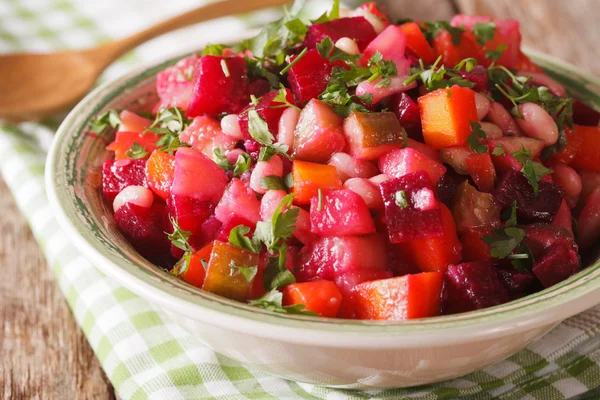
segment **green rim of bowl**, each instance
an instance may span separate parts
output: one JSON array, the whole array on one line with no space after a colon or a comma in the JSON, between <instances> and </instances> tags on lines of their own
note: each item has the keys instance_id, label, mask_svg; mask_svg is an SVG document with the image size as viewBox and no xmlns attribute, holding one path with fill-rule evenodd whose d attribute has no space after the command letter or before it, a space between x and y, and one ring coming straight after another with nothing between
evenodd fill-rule
<instances>
[{"instance_id":1,"label":"green rim of bowl","mask_svg":"<svg viewBox=\"0 0 600 400\"><path fill-rule=\"evenodd\" d=\"M59 128L47 161L46 176L47 191L54 211L62 227L84 256L131 289L164 305L176 303L181 305L182 313L196 318L204 311L212 311L267 324L343 334L407 335L417 333L437 333L475 326L496 326L533 323L540 320L555 323L594 304L580 302L560 318L553 318L547 314L553 307L597 294L600 287L600 260L596 261L578 274L548 289L499 306L462 314L398 322L364 321L317 318L277 314L236 302L202 291L180 281L151 264L128 248L118 233L104 233L102 228L111 224L112 216L105 217L108 207L95 209L86 201L85 192L89 174L97 171L102 159L78 159L91 147L106 146L102 140L91 141L84 131L90 118L109 107L111 103L137 88L152 82L157 72L176 62L181 56L151 67L131 73L124 77L100 86L77 105ZM571 65L539 53L528 51L528 55L539 64L556 80L565 85L570 94L600 110L600 80L590 76Z\"/></svg>"}]
</instances>

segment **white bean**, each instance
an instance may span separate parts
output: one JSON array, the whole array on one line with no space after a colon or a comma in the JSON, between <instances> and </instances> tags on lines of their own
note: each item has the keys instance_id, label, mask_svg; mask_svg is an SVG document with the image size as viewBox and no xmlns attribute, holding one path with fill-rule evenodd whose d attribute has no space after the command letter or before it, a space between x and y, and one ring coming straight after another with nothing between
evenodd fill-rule
<instances>
[{"instance_id":1,"label":"white bean","mask_svg":"<svg viewBox=\"0 0 600 400\"><path fill-rule=\"evenodd\" d=\"M518 105L518 108L523 117L522 119L517 119L517 123L521 129L527 136L543 140L546 145L553 145L558 139L558 127L547 111L540 106L534 103L526 103Z\"/></svg>"},{"instance_id":2,"label":"white bean","mask_svg":"<svg viewBox=\"0 0 600 400\"><path fill-rule=\"evenodd\" d=\"M379 187L368 179L358 178L351 178L344 182L344 188L352 191L361 196L369 208L383 208L384 205L381 193Z\"/></svg>"},{"instance_id":3,"label":"white bean","mask_svg":"<svg viewBox=\"0 0 600 400\"><path fill-rule=\"evenodd\" d=\"M339 176L342 181L343 182L351 178L369 178L376 175L378 171L377 167L369 161L356 159L345 153L333 153L328 164L336 167Z\"/></svg>"},{"instance_id":4,"label":"white bean","mask_svg":"<svg viewBox=\"0 0 600 400\"><path fill-rule=\"evenodd\" d=\"M289 107L285 109L280 118L278 126L278 143L288 146L291 152L294 142L294 132L300 116L300 111L294 107Z\"/></svg>"},{"instance_id":5,"label":"white bean","mask_svg":"<svg viewBox=\"0 0 600 400\"><path fill-rule=\"evenodd\" d=\"M489 139L497 139L503 136L502 130L496 125L492 123L488 122L480 122L481 127L482 129L486 134L486 138Z\"/></svg>"},{"instance_id":6,"label":"white bean","mask_svg":"<svg viewBox=\"0 0 600 400\"><path fill-rule=\"evenodd\" d=\"M481 121L482 120L486 117L490 109L491 102L490 101L487 97L480 93L475 92L475 101L477 112L478 119Z\"/></svg>"},{"instance_id":7,"label":"white bean","mask_svg":"<svg viewBox=\"0 0 600 400\"><path fill-rule=\"evenodd\" d=\"M582 180L579 174L572 168L564 164L559 163L552 166L554 172L552 176L555 183L561 186L564 190L567 198L577 198L580 194L582 190Z\"/></svg>"},{"instance_id":8,"label":"white bean","mask_svg":"<svg viewBox=\"0 0 600 400\"><path fill-rule=\"evenodd\" d=\"M243 135L240 128L238 121L238 114L229 114L221 119L221 129L223 133L235 139L242 140L244 139Z\"/></svg>"},{"instance_id":9,"label":"white bean","mask_svg":"<svg viewBox=\"0 0 600 400\"><path fill-rule=\"evenodd\" d=\"M141 207L149 208L152 204L153 200L153 194L151 190L145 187L141 186L128 186L119 193L115 198L113 202L113 209L116 213L124 204L129 203L135 204Z\"/></svg>"},{"instance_id":10,"label":"white bean","mask_svg":"<svg viewBox=\"0 0 600 400\"><path fill-rule=\"evenodd\" d=\"M504 135L509 136L522 136L522 133L518 126L514 120L505 108L500 104L496 102L491 102L490 109L487 115L487 119L491 122L498 126L502 131Z\"/></svg>"},{"instance_id":11,"label":"white bean","mask_svg":"<svg viewBox=\"0 0 600 400\"><path fill-rule=\"evenodd\" d=\"M384 174L380 174L373 177L369 178L370 181L378 185L381 183L390 179L388 175Z\"/></svg>"},{"instance_id":12,"label":"white bean","mask_svg":"<svg viewBox=\"0 0 600 400\"><path fill-rule=\"evenodd\" d=\"M352 55L356 55L360 53L358 46L355 41L347 37L342 37L336 41L335 46L336 47L346 53Z\"/></svg>"}]
</instances>

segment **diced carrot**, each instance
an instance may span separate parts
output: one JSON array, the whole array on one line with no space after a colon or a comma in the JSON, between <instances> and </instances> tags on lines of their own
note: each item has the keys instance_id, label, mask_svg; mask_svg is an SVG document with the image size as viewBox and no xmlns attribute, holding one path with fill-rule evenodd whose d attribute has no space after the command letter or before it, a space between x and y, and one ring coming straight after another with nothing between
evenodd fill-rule
<instances>
[{"instance_id":1,"label":"diced carrot","mask_svg":"<svg viewBox=\"0 0 600 400\"><path fill-rule=\"evenodd\" d=\"M130 150L134 142L144 147L145 151L149 154L156 148L156 141L159 139L157 135L151 132L117 132L115 140L107 146L107 150L115 151L115 160L129 159L126 153ZM146 158L149 156L141 157L142 158Z\"/></svg>"},{"instance_id":2,"label":"diced carrot","mask_svg":"<svg viewBox=\"0 0 600 400\"><path fill-rule=\"evenodd\" d=\"M292 171L294 183L294 202L297 204L309 204L312 197L318 194L318 189L342 189L342 183L337 172L337 170L334 166L295 160L293 163Z\"/></svg>"},{"instance_id":3,"label":"diced carrot","mask_svg":"<svg viewBox=\"0 0 600 400\"><path fill-rule=\"evenodd\" d=\"M567 145L562 151L551 158L552 162L557 161L568 165L572 163L578 151L581 146L583 141L583 137L579 135L573 130L566 126L565 126L564 130L567 141Z\"/></svg>"},{"instance_id":4,"label":"diced carrot","mask_svg":"<svg viewBox=\"0 0 600 400\"><path fill-rule=\"evenodd\" d=\"M205 278L206 273L204 265L209 262L213 246L213 242L211 242L193 254L189 260L189 264L183 273L180 275L183 280L199 288L202 288ZM183 258L178 264L184 262Z\"/></svg>"},{"instance_id":5,"label":"diced carrot","mask_svg":"<svg viewBox=\"0 0 600 400\"><path fill-rule=\"evenodd\" d=\"M473 34L469 31L464 32L461 36L461 40L459 46L452 44L452 37L450 33L446 31L442 31L437 35L433 41L433 47L437 56L442 56L442 64L448 67L453 67L465 58L475 58L479 64L486 66L490 64L490 60L485 58L485 54L482 47L477 44Z\"/></svg>"},{"instance_id":6,"label":"diced carrot","mask_svg":"<svg viewBox=\"0 0 600 400\"><path fill-rule=\"evenodd\" d=\"M496 177L496 172L489 153L482 154L472 153L466 158L466 166L468 174L472 177L474 182L481 191L490 192L494 189L494 185Z\"/></svg>"},{"instance_id":7,"label":"diced carrot","mask_svg":"<svg viewBox=\"0 0 600 400\"><path fill-rule=\"evenodd\" d=\"M166 200L169 197L171 185L174 177L175 161L175 157L169 154L156 149L151 154L146 164L146 178L149 188L160 197Z\"/></svg>"},{"instance_id":8,"label":"diced carrot","mask_svg":"<svg viewBox=\"0 0 600 400\"><path fill-rule=\"evenodd\" d=\"M580 137L581 143L575 154L572 164L575 168L585 169L595 171L600 171L600 153L598 150L600 147L600 127L594 126L589 126L575 125L575 134Z\"/></svg>"},{"instance_id":9,"label":"diced carrot","mask_svg":"<svg viewBox=\"0 0 600 400\"><path fill-rule=\"evenodd\" d=\"M430 317L440 315L440 301L443 278L442 272L428 272L417 274L366 282L357 285L354 290L356 294L355 300L357 317L361 319L388 320L403 320Z\"/></svg>"},{"instance_id":10,"label":"diced carrot","mask_svg":"<svg viewBox=\"0 0 600 400\"><path fill-rule=\"evenodd\" d=\"M448 89L439 89L419 98L418 100L424 140L429 145L437 149L454 146L465 146L467 138L471 133L470 121L478 121L474 93L471 89L455 86Z\"/></svg>"},{"instance_id":11,"label":"diced carrot","mask_svg":"<svg viewBox=\"0 0 600 400\"><path fill-rule=\"evenodd\" d=\"M282 289L283 297L283 305L288 306L298 304L304 304L307 310L313 311L323 317L335 318L342 302L342 296L338 288L332 281L322 280L308 282L289 284Z\"/></svg>"},{"instance_id":12,"label":"diced carrot","mask_svg":"<svg viewBox=\"0 0 600 400\"><path fill-rule=\"evenodd\" d=\"M443 229L443 235L439 237L414 240L401 244L405 249L411 260L422 272L445 272L446 267L450 264L454 264L461 261L461 246L456 231L456 226L451 211L444 205L440 203Z\"/></svg>"},{"instance_id":13,"label":"diced carrot","mask_svg":"<svg viewBox=\"0 0 600 400\"><path fill-rule=\"evenodd\" d=\"M202 289L230 299L241 301L245 301L250 298L252 289L252 281L250 281L234 266L241 267L258 267L259 259L259 255L233 245L218 241L214 241L210 257L206 271L206 275Z\"/></svg>"},{"instance_id":14,"label":"diced carrot","mask_svg":"<svg viewBox=\"0 0 600 400\"><path fill-rule=\"evenodd\" d=\"M429 44L418 25L416 22L410 22L400 25L400 28L406 37L406 47L415 54L418 58L423 59L425 64L432 64L435 60L436 56L432 48Z\"/></svg>"},{"instance_id":15,"label":"diced carrot","mask_svg":"<svg viewBox=\"0 0 600 400\"><path fill-rule=\"evenodd\" d=\"M138 132L142 132L151 126L152 121L146 118L140 116L133 112L127 110L123 110L120 114L121 123L119 127L119 131Z\"/></svg>"},{"instance_id":16,"label":"diced carrot","mask_svg":"<svg viewBox=\"0 0 600 400\"><path fill-rule=\"evenodd\" d=\"M483 237L491 235L492 227L486 228L470 229L462 233L460 239L463 250L463 261L467 262L470 261L486 261L491 259L490 246L482 240Z\"/></svg>"}]
</instances>

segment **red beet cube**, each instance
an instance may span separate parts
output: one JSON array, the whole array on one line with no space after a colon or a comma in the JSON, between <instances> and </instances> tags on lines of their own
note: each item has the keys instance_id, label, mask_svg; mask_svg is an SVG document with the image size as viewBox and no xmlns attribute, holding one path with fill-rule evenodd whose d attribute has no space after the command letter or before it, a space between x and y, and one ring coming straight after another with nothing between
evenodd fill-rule
<instances>
[{"instance_id":1,"label":"red beet cube","mask_svg":"<svg viewBox=\"0 0 600 400\"><path fill-rule=\"evenodd\" d=\"M194 117L206 114L213 116L222 113L237 113L248 103L249 97L247 88L248 84L247 71L244 59L240 57L221 57L208 55L200 58L196 66L193 79L194 87L187 111L187 117Z\"/></svg>"},{"instance_id":2,"label":"red beet cube","mask_svg":"<svg viewBox=\"0 0 600 400\"><path fill-rule=\"evenodd\" d=\"M311 232L324 236L348 236L369 234L375 232L375 225L368 208L365 202L361 196L347 189L329 191L322 194L321 199L317 196L312 198L310 210Z\"/></svg>"},{"instance_id":3,"label":"red beet cube","mask_svg":"<svg viewBox=\"0 0 600 400\"><path fill-rule=\"evenodd\" d=\"M388 261L387 239L381 234L372 234L364 236L332 237L324 237L302 248L297 259L298 270L296 274L297 279L302 282L318 279L325 279L332 280L350 271L369 270L386 270Z\"/></svg>"},{"instance_id":4,"label":"red beet cube","mask_svg":"<svg viewBox=\"0 0 600 400\"><path fill-rule=\"evenodd\" d=\"M579 258L577 253L566 239L562 239L557 241L545 250L542 257L537 258L533 266L533 272L540 281L544 287L549 287L566 279L580 270L579 262Z\"/></svg>"},{"instance_id":5,"label":"red beet cube","mask_svg":"<svg viewBox=\"0 0 600 400\"><path fill-rule=\"evenodd\" d=\"M125 188L129 186L147 186L145 170L146 160L127 160L108 160L103 163L102 170L102 186L103 192L106 198L111 201Z\"/></svg>"},{"instance_id":6,"label":"red beet cube","mask_svg":"<svg viewBox=\"0 0 600 400\"><path fill-rule=\"evenodd\" d=\"M450 314L470 311L498 305L507 302L509 299L508 293L500 280L496 269L491 262L479 261L481 262L470 262L453 265L448 266L445 277L444 292L442 298L442 308L444 314Z\"/></svg>"},{"instance_id":7,"label":"red beet cube","mask_svg":"<svg viewBox=\"0 0 600 400\"><path fill-rule=\"evenodd\" d=\"M380 186L385 207L385 214L390 242L397 243L418 239L423 239L443 236L443 231L440 204L435 194L435 189L426 171L418 171L382 182Z\"/></svg>"},{"instance_id":8,"label":"red beet cube","mask_svg":"<svg viewBox=\"0 0 600 400\"><path fill-rule=\"evenodd\" d=\"M408 134L413 138L422 140L422 136L420 131L421 125L420 113L418 103L411 97L406 92L402 92L393 96L391 100L390 109L396 116L401 126L405 128Z\"/></svg>"},{"instance_id":9,"label":"red beet cube","mask_svg":"<svg viewBox=\"0 0 600 400\"><path fill-rule=\"evenodd\" d=\"M489 81L488 72L486 68L482 66L478 65L468 72L464 71L453 71L457 74L463 78L472 82L476 84L472 89L478 92L489 92Z\"/></svg>"},{"instance_id":10,"label":"red beet cube","mask_svg":"<svg viewBox=\"0 0 600 400\"><path fill-rule=\"evenodd\" d=\"M312 49L326 37L330 37L334 43L342 37L347 37L355 40L361 53L366 47L377 35L372 25L363 17L352 17L350 18L341 18L318 24L314 24L308 27L308 31L304 41L303 46Z\"/></svg>"},{"instance_id":11,"label":"red beet cube","mask_svg":"<svg viewBox=\"0 0 600 400\"><path fill-rule=\"evenodd\" d=\"M312 49L307 52L297 63L292 66L288 72L288 82L295 99L299 106L304 106L310 99L318 97L327 87L331 73L332 67L331 63L320 55L316 49Z\"/></svg>"},{"instance_id":12,"label":"red beet cube","mask_svg":"<svg viewBox=\"0 0 600 400\"><path fill-rule=\"evenodd\" d=\"M238 116L238 121L240 128L246 139L251 139L248 129L248 114L244 111L253 107L261 118L267 123L270 132L274 135L276 135L278 131L278 124L285 107L281 107L283 103L278 103L273 101L278 94L279 90L275 90L266 94L258 100L258 104L255 106L247 106ZM287 101L293 104L294 102L293 97L289 89L286 88L286 97Z\"/></svg>"},{"instance_id":13,"label":"red beet cube","mask_svg":"<svg viewBox=\"0 0 600 400\"><path fill-rule=\"evenodd\" d=\"M163 260L170 255L170 242L167 237L166 231L171 231L172 229L168 220L167 213L164 205L159 204L155 204L151 207L141 207L132 203L126 203L115 212L114 217L117 227L138 252L151 261L163 264Z\"/></svg>"},{"instance_id":14,"label":"red beet cube","mask_svg":"<svg viewBox=\"0 0 600 400\"><path fill-rule=\"evenodd\" d=\"M530 222L540 221L547 222L551 222L554 218L561 204L564 197L564 190L558 185L543 181L538 182L539 188L538 193L534 194L533 189L526 177L522 174L513 170L507 170L499 181L493 193L497 201L504 207L509 207L515 200L517 205L517 216L525 221Z\"/></svg>"},{"instance_id":15,"label":"red beet cube","mask_svg":"<svg viewBox=\"0 0 600 400\"><path fill-rule=\"evenodd\" d=\"M200 241L195 240L195 238L201 231L201 227L203 223L208 217L214 207L210 202L201 201L191 197L172 194L171 195L167 202L167 208L168 212L177 222L180 228L186 231L190 231L192 235L190 242L195 248L199 248L201 245Z\"/></svg>"}]
</instances>

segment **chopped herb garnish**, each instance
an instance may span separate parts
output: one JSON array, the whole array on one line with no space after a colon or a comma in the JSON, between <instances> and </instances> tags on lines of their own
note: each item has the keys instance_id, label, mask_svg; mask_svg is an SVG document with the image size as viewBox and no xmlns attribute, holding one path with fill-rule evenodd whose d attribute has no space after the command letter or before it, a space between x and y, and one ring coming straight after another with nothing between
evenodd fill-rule
<instances>
[{"instance_id":1,"label":"chopped herb garnish","mask_svg":"<svg viewBox=\"0 0 600 400\"><path fill-rule=\"evenodd\" d=\"M283 75L298 62L302 59L309 49L305 48L293 59L294 60L289 61L288 65L285 67L280 71L280 75Z\"/></svg>"},{"instance_id":2,"label":"chopped herb garnish","mask_svg":"<svg viewBox=\"0 0 600 400\"><path fill-rule=\"evenodd\" d=\"M449 21L432 21L430 22L424 22L420 27L427 40L432 43L435 38L443 31L447 31L451 36L451 41L454 46L459 46L461 42L462 34L465 30L461 27L455 27L451 26Z\"/></svg>"},{"instance_id":3,"label":"chopped herb garnish","mask_svg":"<svg viewBox=\"0 0 600 400\"><path fill-rule=\"evenodd\" d=\"M248 238L246 235L250 232L250 228L244 225L238 225L230 231L229 239L229 243L233 245L244 249L254 253L259 253L261 249L261 243L253 238L253 239Z\"/></svg>"},{"instance_id":4,"label":"chopped herb garnish","mask_svg":"<svg viewBox=\"0 0 600 400\"><path fill-rule=\"evenodd\" d=\"M472 134L467 137L467 142L471 151L481 154L487 153L488 149L485 145L481 143L479 139L486 139L487 137L480 124L476 122L470 121L471 128Z\"/></svg>"},{"instance_id":5,"label":"chopped herb garnish","mask_svg":"<svg viewBox=\"0 0 600 400\"><path fill-rule=\"evenodd\" d=\"M527 179L532 187L534 193L538 193L539 187L538 182L546 175L552 174L553 170L547 168L543 165L539 163L532 161L531 158L532 155L530 150L525 149L523 145L521 150L511 153L514 158L518 161L523 164L521 172Z\"/></svg>"},{"instance_id":6,"label":"chopped herb garnish","mask_svg":"<svg viewBox=\"0 0 600 400\"><path fill-rule=\"evenodd\" d=\"M395 202L399 207L403 209L409 206L408 199L405 191L404 190L400 190L396 192L394 196Z\"/></svg>"},{"instance_id":7,"label":"chopped herb garnish","mask_svg":"<svg viewBox=\"0 0 600 400\"><path fill-rule=\"evenodd\" d=\"M501 143L497 143L495 147L492 151L492 155L498 156L505 155L506 153Z\"/></svg>"},{"instance_id":8,"label":"chopped herb garnish","mask_svg":"<svg viewBox=\"0 0 600 400\"><path fill-rule=\"evenodd\" d=\"M145 147L134 141L131 146L129 150L126 152L126 156L132 159L140 159L144 158L149 154L146 150Z\"/></svg>"},{"instance_id":9,"label":"chopped herb garnish","mask_svg":"<svg viewBox=\"0 0 600 400\"><path fill-rule=\"evenodd\" d=\"M90 132L96 133L100 133L104 131L107 127L116 128L121 122L119 115L115 110L111 109L106 111L89 121L89 128Z\"/></svg>"},{"instance_id":10,"label":"chopped herb garnish","mask_svg":"<svg viewBox=\"0 0 600 400\"><path fill-rule=\"evenodd\" d=\"M318 202L317 211L322 211L323 204L323 200L322 189L320 188L318 188Z\"/></svg>"},{"instance_id":11,"label":"chopped herb garnish","mask_svg":"<svg viewBox=\"0 0 600 400\"><path fill-rule=\"evenodd\" d=\"M208 55L217 56L222 56L223 51L226 47L225 45L221 44L212 44L205 47L202 53L202 56Z\"/></svg>"},{"instance_id":12,"label":"chopped herb garnish","mask_svg":"<svg viewBox=\"0 0 600 400\"><path fill-rule=\"evenodd\" d=\"M292 173L288 173L283 179L284 184L288 190L292 189L294 186L294 182L293 175Z\"/></svg>"},{"instance_id":13,"label":"chopped herb garnish","mask_svg":"<svg viewBox=\"0 0 600 400\"><path fill-rule=\"evenodd\" d=\"M295 229L296 220L299 213L299 208L290 208L293 200L293 192L284 197L275 211L270 221L263 221L258 223L254 237L264 243L270 252L274 252L278 251L280 247L292 234ZM284 207L287 210L283 211Z\"/></svg>"},{"instance_id":14,"label":"chopped herb garnish","mask_svg":"<svg viewBox=\"0 0 600 400\"><path fill-rule=\"evenodd\" d=\"M305 305L300 304L296 304L292 306L283 306L282 303L283 294L276 289L274 289L269 291L264 295L256 299L249 301L249 304L255 306L277 313L313 316L317 316L317 314L311 311L305 309Z\"/></svg>"},{"instance_id":15,"label":"chopped herb garnish","mask_svg":"<svg viewBox=\"0 0 600 400\"><path fill-rule=\"evenodd\" d=\"M192 234L190 231L186 231L180 228L176 220L172 216L168 216L173 227L173 233L167 233L168 238L173 246L182 250L187 253L192 253L193 249L188 241Z\"/></svg>"},{"instance_id":16,"label":"chopped herb garnish","mask_svg":"<svg viewBox=\"0 0 600 400\"><path fill-rule=\"evenodd\" d=\"M502 57L503 53L503 51L507 49L507 45L505 44L500 44L495 50L491 49L487 49L486 51L485 58L487 59L491 59L492 61L492 66Z\"/></svg>"},{"instance_id":17,"label":"chopped herb garnish","mask_svg":"<svg viewBox=\"0 0 600 400\"><path fill-rule=\"evenodd\" d=\"M274 141L273 134L269 130L268 125L265 120L261 118L256 109L252 108L253 109L248 110L248 130L250 135L254 139L259 143L265 145L272 145Z\"/></svg>"},{"instance_id":18,"label":"chopped herb garnish","mask_svg":"<svg viewBox=\"0 0 600 400\"><path fill-rule=\"evenodd\" d=\"M501 215L501 219L505 222L505 226L508 227L516 226L517 224L516 207L516 201L514 201L509 208L506 209Z\"/></svg>"},{"instance_id":19,"label":"chopped herb garnish","mask_svg":"<svg viewBox=\"0 0 600 400\"><path fill-rule=\"evenodd\" d=\"M248 282L251 283L255 277L258 271L258 267L256 266L240 266L236 265L234 261L232 259L229 265L230 267L230 276L232 276L237 272L241 273Z\"/></svg>"},{"instance_id":20,"label":"chopped herb garnish","mask_svg":"<svg viewBox=\"0 0 600 400\"><path fill-rule=\"evenodd\" d=\"M426 67L421 59L419 61L419 67L411 67L409 71L411 75L404 81L404 85L407 85L415 81L420 80L428 91L431 91L442 88L448 88L455 85L463 87L471 88L475 86L474 82L465 79L452 70L446 70L444 66L437 66L441 61L441 55L430 67ZM464 66L467 63L466 60Z\"/></svg>"},{"instance_id":21,"label":"chopped herb garnish","mask_svg":"<svg viewBox=\"0 0 600 400\"><path fill-rule=\"evenodd\" d=\"M180 141L179 135L189 124L192 121L184 116L185 112L177 107L165 108L167 107L161 107L157 113L155 121L152 124L147 130L160 136L156 143L157 146L163 151L170 153L183 146L189 147L189 145Z\"/></svg>"},{"instance_id":22,"label":"chopped herb garnish","mask_svg":"<svg viewBox=\"0 0 600 400\"><path fill-rule=\"evenodd\" d=\"M266 176L260 179L260 183L263 188L267 190L285 190L285 186L281 177L274 175L269 175L271 176Z\"/></svg>"},{"instance_id":23,"label":"chopped herb garnish","mask_svg":"<svg viewBox=\"0 0 600 400\"><path fill-rule=\"evenodd\" d=\"M226 60L227 59L222 59L220 63L223 73L225 76L226 77L230 77L230 72L227 65Z\"/></svg>"},{"instance_id":24,"label":"chopped herb garnish","mask_svg":"<svg viewBox=\"0 0 600 400\"><path fill-rule=\"evenodd\" d=\"M279 105L270 106L269 108L275 108L292 107L298 110L300 110L300 108L293 104L288 101L287 98L288 91L287 90L283 84L280 84L280 87L278 91L277 96L271 101L274 103L279 103Z\"/></svg>"},{"instance_id":25,"label":"chopped herb garnish","mask_svg":"<svg viewBox=\"0 0 600 400\"><path fill-rule=\"evenodd\" d=\"M488 22L486 23L477 23L472 27L472 31L478 44L483 45L487 42L494 39L496 28L495 22Z\"/></svg>"},{"instance_id":26,"label":"chopped herb garnish","mask_svg":"<svg viewBox=\"0 0 600 400\"><path fill-rule=\"evenodd\" d=\"M502 259L506 258L516 249L526 236L524 230L516 227L502 227L494 230L490 236L485 236L481 239L491 247L491 256L495 258Z\"/></svg>"}]
</instances>

